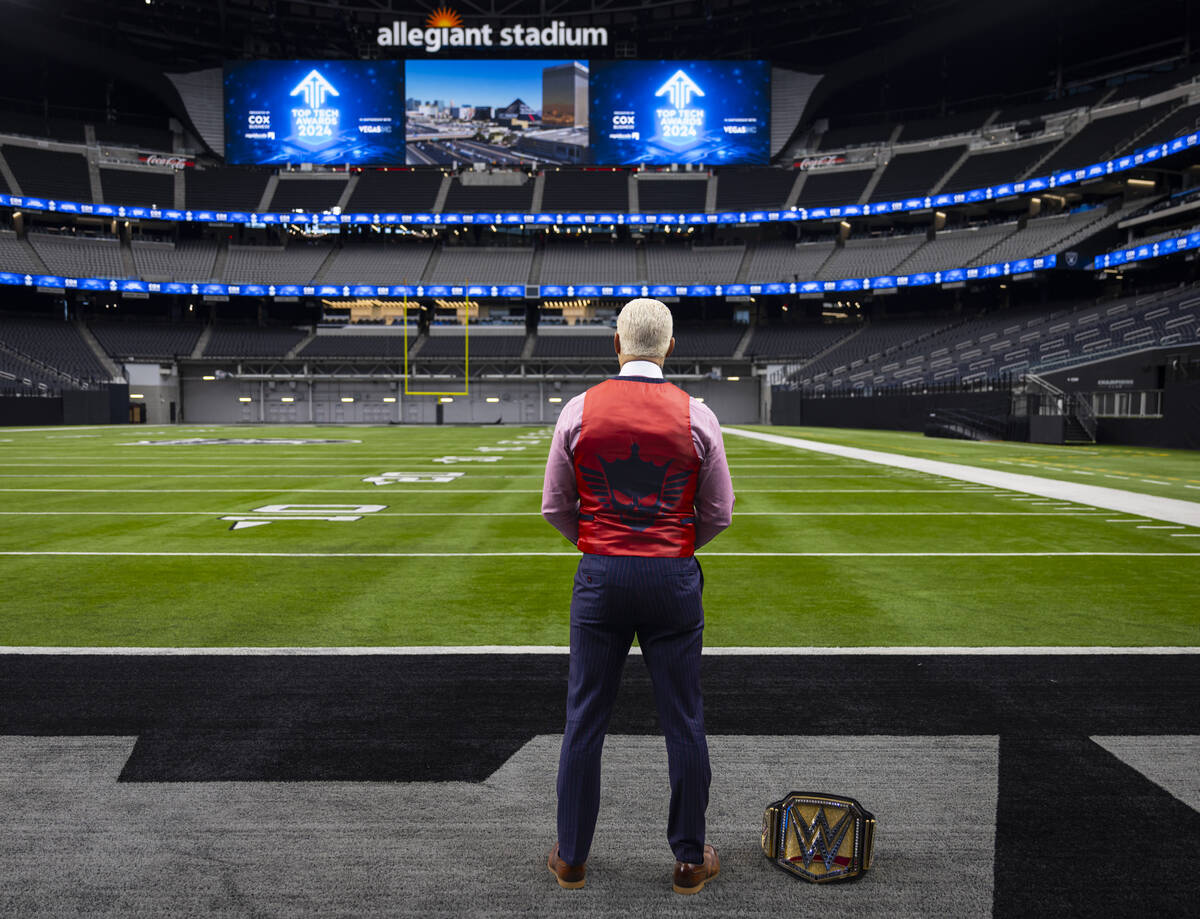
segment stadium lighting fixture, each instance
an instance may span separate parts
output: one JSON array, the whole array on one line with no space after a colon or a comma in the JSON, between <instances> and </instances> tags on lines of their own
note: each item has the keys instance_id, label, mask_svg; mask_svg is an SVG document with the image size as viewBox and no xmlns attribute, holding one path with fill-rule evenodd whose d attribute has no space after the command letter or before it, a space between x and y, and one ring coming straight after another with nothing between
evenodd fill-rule
<instances>
[{"instance_id":1,"label":"stadium lighting fixture","mask_svg":"<svg viewBox=\"0 0 1200 919\"><path fill-rule=\"evenodd\" d=\"M238 401L242 403L249 403L253 401L251 397L247 396L238 397Z\"/></svg>"},{"instance_id":2,"label":"stadium lighting fixture","mask_svg":"<svg viewBox=\"0 0 1200 919\"><path fill-rule=\"evenodd\" d=\"M216 377L213 375L204 375L202 378L203 381L215 381Z\"/></svg>"},{"instance_id":3,"label":"stadium lighting fixture","mask_svg":"<svg viewBox=\"0 0 1200 919\"><path fill-rule=\"evenodd\" d=\"M562 397L553 396L548 398L549 403L557 404L562 402Z\"/></svg>"},{"instance_id":4,"label":"stadium lighting fixture","mask_svg":"<svg viewBox=\"0 0 1200 919\"><path fill-rule=\"evenodd\" d=\"M703 403L706 401L703 397L693 397L693 398L696 402Z\"/></svg>"},{"instance_id":5,"label":"stadium lighting fixture","mask_svg":"<svg viewBox=\"0 0 1200 919\"><path fill-rule=\"evenodd\" d=\"M351 396L344 396L339 400L343 403L352 403L356 400Z\"/></svg>"},{"instance_id":6,"label":"stadium lighting fixture","mask_svg":"<svg viewBox=\"0 0 1200 919\"><path fill-rule=\"evenodd\" d=\"M398 400L393 396L386 396L381 399L385 403L394 403Z\"/></svg>"},{"instance_id":7,"label":"stadium lighting fixture","mask_svg":"<svg viewBox=\"0 0 1200 919\"><path fill-rule=\"evenodd\" d=\"M740 376L729 376L725 378L729 381L734 382L740 381Z\"/></svg>"},{"instance_id":8,"label":"stadium lighting fixture","mask_svg":"<svg viewBox=\"0 0 1200 919\"><path fill-rule=\"evenodd\" d=\"M284 396L279 400L283 403L293 403L295 400L295 398L291 396Z\"/></svg>"},{"instance_id":9,"label":"stadium lighting fixture","mask_svg":"<svg viewBox=\"0 0 1200 919\"><path fill-rule=\"evenodd\" d=\"M492 396L493 397L486 397L485 402L491 404L499 403L501 398Z\"/></svg>"},{"instance_id":10,"label":"stadium lighting fixture","mask_svg":"<svg viewBox=\"0 0 1200 919\"><path fill-rule=\"evenodd\" d=\"M440 397L438 401L442 404L452 403L454 401L453 397Z\"/></svg>"},{"instance_id":11,"label":"stadium lighting fixture","mask_svg":"<svg viewBox=\"0 0 1200 919\"><path fill-rule=\"evenodd\" d=\"M1156 182L1152 180L1135 178L1129 178L1127 181L1127 185L1135 187L1146 188L1152 188L1156 186Z\"/></svg>"},{"instance_id":12,"label":"stadium lighting fixture","mask_svg":"<svg viewBox=\"0 0 1200 919\"><path fill-rule=\"evenodd\" d=\"M130 399L144 399L144 395L140 393L130 393L129 396Z\"/></svg>"}]
</instances>

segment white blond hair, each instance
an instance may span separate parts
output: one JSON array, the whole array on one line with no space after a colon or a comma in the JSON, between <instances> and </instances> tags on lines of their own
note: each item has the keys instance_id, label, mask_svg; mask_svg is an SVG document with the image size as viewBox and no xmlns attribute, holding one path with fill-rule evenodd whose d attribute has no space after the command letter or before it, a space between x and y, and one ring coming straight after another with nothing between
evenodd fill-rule
<instances>
[{"instance_id":1,"label":"white blond hair","mask_svg":"<svg viewBox=\"0 0 1200 919\"><path fill-rule=\"evenodd\" d=\"M620 339L621 353L626 356L661 359L666 356L673 333L673 319L669 308L659 300L647 298L637 298L624 305L617 318L617 333Z\"/></svg>"}]
</instances>

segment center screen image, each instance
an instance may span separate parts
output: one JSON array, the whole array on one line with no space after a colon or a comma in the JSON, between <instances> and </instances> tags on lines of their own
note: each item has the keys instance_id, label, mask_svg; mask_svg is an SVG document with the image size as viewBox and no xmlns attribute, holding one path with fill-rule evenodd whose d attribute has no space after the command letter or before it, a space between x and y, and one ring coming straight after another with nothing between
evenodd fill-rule
<instances>
[{"instance_id":1,"label":"center screen image","mask_svg":"<svg viewBox=\"0 0 1200 919\"><path fill-rule=\"evenodd\" d=\"M769 152L770 70L765 61L593 61L590 86L591 154L593 163L608 165L699 163L716 165L733 164L767 164Z\"/></svg>"},{"instance_id":2,"label":"center screen image","mask_svg":"<svg viewBox=\"0 0 1200 919\"><path fill-rule=\"evenodd\" d=\"M396 61L299 60L227 62L224 73L226 161L238 164L278 164L301 163L373 165L399 165L404 163L404 93L403 64Z\"/></svg>"},{"instance_id":3,"label":"center screen image","mask_svg":"<svg viewBox=\"0 0 1200 919\"><path fill-rule=\"evenodd\" d=\"M588 64L583 60L411 60L405 64L407 164L412 165L450 165L456 163L485 162L509 165L538 163L561 165L588 163Z\"/></svg>"}]
</instances>

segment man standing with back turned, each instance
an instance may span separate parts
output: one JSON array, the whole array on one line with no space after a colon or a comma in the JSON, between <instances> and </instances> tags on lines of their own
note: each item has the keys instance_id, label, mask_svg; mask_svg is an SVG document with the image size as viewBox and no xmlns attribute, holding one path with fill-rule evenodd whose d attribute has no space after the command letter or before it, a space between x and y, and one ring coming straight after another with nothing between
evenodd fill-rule
<instances>
[{"instance_id":1,"label":"man standing with back turned","mask_svg":"<svg viewBox=\"0 0 1200 919\"><path fill-rule=\"evenodd\" d=\"M671 792L667 835L676 859L672 888L679 893L696 893L720 871L717 851L705 842L705 818L711 774L704 725L700 675L703 621L703 574L693 552L730 525L734 498L719 425L711 410L662 378L662 365L674 348L671 311L656 299L634 299L620 311L614 341L621 373L567 402L558 420L546 466L542 515L584 553L575 576L571 612L567 715L558 773L557 839L547 863L562 888L582 888L599 807L601 755L606 731L627 654L636 633L648 669L667 746Z\"/></svg>"}]
</instances>

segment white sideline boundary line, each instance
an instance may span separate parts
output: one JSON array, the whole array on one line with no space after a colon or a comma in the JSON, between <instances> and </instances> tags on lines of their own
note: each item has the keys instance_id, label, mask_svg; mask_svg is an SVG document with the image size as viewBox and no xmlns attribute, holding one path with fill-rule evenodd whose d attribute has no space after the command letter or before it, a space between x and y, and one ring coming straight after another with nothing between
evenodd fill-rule
<instances>
[{"instance_id":1,"label":"white sideline boundary line","mask_svg":"<svg viewBox=\"0 0 1200 919\"><path fill-rule=\"evenodd\" d=\"M1191 526L1200 526L1200 503L1151 495L1146 495L1108 487L1059 480L907 456L723 426L722 431L731 435L898 468L928 473L937 476L1001 488L1046 498L1071 501L1080 504Z\"/></svg>"},{"instance_id":2,"label":"white sideline boundary line","mask_svg":"<svg viewBox=\"0 0 1200 919\"><path fill-rule=\"evenodd\" d=\"M238 494L273 494L284 493L378 495L383 494L379 487L346 489L307 489L275 488L265 485L261 488L244 489L198 488L189 489L167 488L129 489L44 488L0 488L0 492L17 493L89 493L112 494L189 494L195 493ZM767 488L763 489L736 489L741 494L963 494L957 489L806 489ZM542 489L489 489L435 488L431 489L404 489L404 494L484 494L492 496L514 494L542 494Z\"/></svg>"},{"instance_id":3,"label":"white sideline boundary line","mask_svg":"<svg viewBox=\"0 0 1200 919\"><path fill-rule=\"evenodd\" d=\"M229 647L126 647L108 646L86 647L20 646L0 646L0 655L127 656L376 656L463 655L568 655L570 646L472 645L466 646ZM1193 655L1200 654L1200 646L933 646L801 647L710 646L702 649L703 656L978 656ZM630 654L641 655L640 646L630 648Z\"/></svg>"},{"instance_id":4,"label":"white sideline boundary line","mask_svg":"<svg viewBox=\"0 0 1200 919\"><path fill-rule=\"evenodd\" d=\"M491 557L512 558L551 557L580 558L578 551L475 552L198 552L63 550L2 550L0 557L129 557L140 558L163 557L208 558L485 558ZM715 551L698 553L697 557L704 559L716 557L851 558L1008 558L1109 557L1126 558L1200 558L1200 551L1166 552L1090 551L993 552L826 552Z\"/></svg>"},{"instance_id":5,"label":"white sideline boundary line","mask_svg":"<svg viewBox=\"0 0 1200 919\"><path fill-rule=\"evenodd\" d=\"M974 516L1001 517L1096 517L1104 511L1081 506L1080 508L1033 512L1029 511L737 511L737 517L761 516L768 517L801 516L805 517L904 516L940 517ZM126 517L159 516L216 516L240 512L227 510L215 511L53 511L0 511L0 516L103 516ZM540 511L500 512L439 511L435 512L374 512L370 518L392 517L541 517ZM393 494L406 494L401 489L395 489Z\"/></svg>"}]
</instances>

